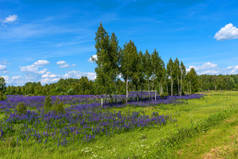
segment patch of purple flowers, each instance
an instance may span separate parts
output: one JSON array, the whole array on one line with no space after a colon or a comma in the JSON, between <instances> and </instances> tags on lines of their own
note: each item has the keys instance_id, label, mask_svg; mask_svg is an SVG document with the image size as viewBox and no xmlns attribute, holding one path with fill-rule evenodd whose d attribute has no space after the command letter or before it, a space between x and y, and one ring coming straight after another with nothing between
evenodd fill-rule
<instances>
[{"instance_id":1,"label":"patch of purple flowers","mask_svg":"<svg viewBox=\"0 0 238 159\"><path fill-rule=\"evenodd\" d=\"M46 143L49 141L53 141L60 145L65 145L72 142L77 141L83 142L93 140L96 136L105 135L109 135L126 131L137 128L142 128L150 126L155 126L162 125L166 124L167 120L169 119L168 116L159 115L158 113L154 113L151 115L146 115L140 112L124 113L120 112L110 112L96 111L98 112L87 111L77 112L79 111L71 112L67 112L64 114L57 114L50 112L46 114L42 114L31 111L27 111L27 113L20 115L15 113L11 113L6 119L2 121L0 125L1 134L1 139L5 137L16 135L22 140L28 141L30 139L37 142L42 142ZM16 125L20 125L21 123L22 127L16 130Z\"/></svg>"},{"instance_id":2,"label":"patch of purple flowers","mask_svg":"<svg viewBox=\"0 0 238 159\"><path fill-rule=\"evenodd\" d=\"M101 99L103 99L103 106L106 107L110 107L114 106L121 107L128 105L127 104L131 105L140 106L154 105L161 104L167 104L176 103L177 98L178 99L189 99L200 98L204 95L200 94L196 94L180 96L168 96L164 97L156 96L156 101L155 98L155 93L149 92L130 92L129 97L128 103L126 104L125 105L125 100L126 96L124 95L113 95L110 97L107 95L71 95L53 96L51 97L53 102L54 103L58 97L63 104L67 104L70 105L71 109L77 110L90 109L92 108L101 106ZM7 100L3 101L0 101L0 111L4 111L8 112L13 109L13 111L16 107L18 103L23 102L27 106L34 109L41 110L44 104L45 96L30 96L12 95L8 95Z\"/></svg>"},{"instance_id":3,"label":"patch of purple flowers","mask_svg":"<svg viewBox=\"0 0 238 159\"><path fill-rule=\"evenodd\" d=\"M66 145L69 143L77 141L80 142L90 141L101 135L109 135L126 131L133 129L151 126L158 126L166 124L169 118L168 116L160 115L157 112L147 115L142 112L130 112L124 113L120 112L110 112L110 107L115 106L120 107L127 106L124 102L126 96L122 95L107 96L97 95L99 96L91 95L75 95L67 96L52 96L53 104L58 97L65 104L69 105L65 110L65 114L57 114L53 112L44 113L43 108L45 97L43 96L8 96L7 100L3 101L0 101L0 113L5 112L5 117L0 120L0 141L2 141L6 138L12 136L17 136L17 144L20 141L28 141L30 140L41 143L55 142L58 145ZM189 99L200 98L204 95L199 94L180 96L154 97L155 93L139 92L131 92L129 98L128 104L138 106L148 106L162 104L176 103L178 99ZM24 102L28 107L32 109L25 114L20 114L16 113L16 107L19 102ZM103 108L101 104L101 99L104 99Z\"/></svg>"}]
</instances>

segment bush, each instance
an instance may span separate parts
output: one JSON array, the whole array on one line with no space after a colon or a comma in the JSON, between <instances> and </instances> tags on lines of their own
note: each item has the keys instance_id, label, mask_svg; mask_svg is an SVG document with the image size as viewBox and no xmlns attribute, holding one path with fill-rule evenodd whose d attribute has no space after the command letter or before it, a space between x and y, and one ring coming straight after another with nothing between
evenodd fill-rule
<instances>
[{"instance_id":1,"label":"bush","mask_svg":"<svg viewBox=\"0 0 238 159\"><path fill-rule=\"evenodd\" d=\"M6 96L4 93L0 91L0 101L5 100L6 100L7 97Z\"/></svg>"},{"instance_id":2,"label":"bush","mask_svg":"<svg viewBox=\"0 0 238 159\"><path fill-rule=\"evenodd\" d=\"M44 112L48 112L51 111L52 107L52 101L51 96L47 96L45 99L44 106Z\"/></svg>"},{"instance_id":3,"label":"bush","mask_svg":"<svg viewBox=\"0 0 238 159\"><path fill-rule=\"evenodd\" d=\"M58 97L57 99L53 106L53 111L58 114L58 113L62 114L65 113L64 105L63 101L62 103Z\"/></svg>"},{"instance_id":4,"label":"bush","mask_svg":"<svg viewBox=\"0 0 238 159\"><path fill-rule=\"evenodd\" d=\"M21 102L19 103L18 104L16 108L17 113L20 114L26 114L27 110L27 108L25 104L26 103Z\"/></svg>"}]
</instances>

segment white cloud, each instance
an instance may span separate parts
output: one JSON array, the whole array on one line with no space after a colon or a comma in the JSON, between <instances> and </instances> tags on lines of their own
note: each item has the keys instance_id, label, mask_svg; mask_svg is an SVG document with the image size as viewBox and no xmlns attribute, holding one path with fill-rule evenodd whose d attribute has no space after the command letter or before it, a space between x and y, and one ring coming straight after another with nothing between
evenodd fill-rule
<instances>
[{"instance_id":1,"label":"white cloud","mask_svg":"<svg viewBox=\"0 0 238 159\"><path fill-rule=\"evenodd\" d=\"M10 15L4 19L3 23L11 23L16 21L18 17L17 15Z\"/></svg>"},{"instance_id":2,"label":"white cloud","mask_svg":"<svg viewBox=\"0 0 238 159\"><path fill-rule=\"evenodd\" d=\"M57 75L50 73L52 72L47 72L40 77L45 78L55 78L56 76Z\"/></svg>"},{"instance_id":3,"label":"white cloud","mask_svg":"<svg viewBox=\"0 0 238 159\"><path fill-rule=\"evenodd\" d=\"M77 78L78 79L82 77L83 76L85 76L89 78L87 79L94 80L96 79L96 73L92 72L82 72L74 70L72 71L70 71L64 74L63 78Z\"/></svg>"},{"instance_id":4,"label":"white cloud","mask_svg":"<svg viewBox=\"0 0 238 159\"><path fill-rule=\"evenodd\" d=\"M194 68L197 72L199 74L218 74L223 72L219 67L218 69L218 65L210 62L206 62L206 63L200 65L194 66L192 65L187 68L187 72L190 71L191 68Z\"/></svg>"},{"instance_id":5,"label":"white cloud","mask_svg":"<svg viewBox=\"0 0 238 159\"><path fill-rule=\"evenodd\" d=\"M60 65L66 64L66 62L64 61L58 61L57 64Z\"/></svg>"},{"instance_id":6,"label":"white cloud","mask_svg":"<svg viewBox=\"0 0 238 159\"><path fill-rule=\"evenodd\" d=\"M6 65L1 65L0 63L0 71L5 71L6 69Z\"/></svg>"},{"instance_id":7,"label":"white cloud","mask_svg":"<svg viewBox=\"0 0 238 159\"><path fill-rule=\"evenodd\" d=\"M22 76L17 75L15 76L10 77L9 81L8 82L9 84L14 85L23 85L27 82L23 80L26 80L22 78Z\"/></svg>"},{"instance_id":8,"label":"white cloud","mask_svg":"<svg viewBox=\"0 0 238 159\"><path fill-rule=\"evenodd\" d=\"M207 73L213 73L216 71L211 71L211 69L216 69L217 68L217 64L211 63L212 62L207 62L201 65L196 66L192 66L192 65L187 68L187 71L190 71L191 68L193 68L197 71Z\"/></svg>"},{"instance_id":9,"label":"white cloud","mask_svg":"<svg viewBox=\"0 0 238 159\"><path fill-rule=\"evenodd\" d=\"M46 84L56 82L61 78L57 77L59 76L50 72L45 72L45 73L41 75L41 77L40 81L42 84Z\"/></svg>"},{"instance_id":10,"label":"white cloud","mask_svg":"<svg viewBox=\"0 0 238 159\"><path fill-rule=\"evenodd\" d=\"M199 67L198 67L200 70L205 69L216 68L217 66L218 65L210 62L207 62L205 63Z\"/></svg>"},{"instance_id":11,"label":"white cloud","mask_svg":"<svg viewBox=\"0 0 238 159\"><path fill-rule=\"evenodd\" d=\"M234 66L228 66L227 69L229 74L238 74L238 65Z\"/></svg>"},{"instance_id":12,"label":"white cloud","mask_svg":"<svg viewBox=\"0 0 238 159\"><path fill-rule=\"evenodd\" d=\"M60 79L57 75L51 73L51 72L47 72L41 76L41 80L39 81L43 84L46 84L56 82Z\"/></svg>"},{"instance_id":13,"label":"white cloud","mask_svg":"<svg viewBox=\"0 0 238 159\"><path fill-rule=\"evenodd\" d=\"M5 79L7 84L10 85L15 85L16 86L23 85L27 82L32 82L31 78L28 79L27 77L29 76L24 76L16 75L14 76L10 77L12 76L4 76Z\"/></svg>"},{"instance_id":14,"label":"white cloud","mask_svg":"<svg viewBox=\"0 0 238 159\"><path fill-rule=\"evenodd\" d=\"M219 72L215 70L206 70L198 73L201 74L208 74L212 75L219 74Z\"/></svg>"},{"instance_id":15,"label":"white cloud","mask_svg":"<svg viewBox=\"0 0 238 159\"><path fill-rule=\"evenodd\" d=\"M13 80L17 80L21 78L21 76L12 76L11 80L12 79Z\"/></svg>"},{"instance_id":16,"label":"white cloud","mask_svg":"<svg viewBox=\"0 0 238 159\"><path fill-rule=\"evenodd\" d=\"M43 78L43 80L42 78L40 82L43 84L55 83L56 82L60 79L58 78Z\"/></svg>"},{"instance_id":17,"label":"white cloud","mask_svg":"<svg viewBox=\"0 0 238 159\"><path fill-rule=\"evenodd\" d=\"M65 61L59 61L55 64L59 65L60 68L65 68L69 67L69 63L68 65Z\"/></svg>"},{"instance_id":18,"label":"white cloud","mask_svg":"<svg viewBox=\"0 0 238 159\"><path fill-rule=\"evenodd\" d=\"M43 69L38 72L39 74L43 74L47 72L47 69L45 68Z\"/></svg>"},{"instance_id":19,"label":"white cloud","mask_svg":"<svg viewBox=\"0 0 238 159\"><path fill-rule=\"evenodd\" d=\"M96 53L95 55L92 55L89 59L88 61L90 62L94 62L98 60Z\"/></svg>"},{"instance_id":20,"label":"white cloud","mask_svg":"<svg viewBox=\"0 0 238 159\"><path fill-rule=\"evenodd\" d=\"M208 74L212 75L225 74L238 74L238 65L231 66L225 67L227 68L220 67L216 64L210 62L206 62L206 63L199 65L193 66L189 66L187 70L187 72L192 68L194 68L198 74Z\"/></svg>"},{"instance_id":21,"label":"white cloud","mask_svg":"<svg viewBox=\"0 0 238 159\"><path fill-rule=\"evenodd\" d=\"M7 66L2 64L0 64L0 73L6 74L7 72Z\"/></svg>"},{"instance_id":22,"label":"white cloud","mask_svg":"<svg viewBox=\"0 0 238 159\"><path fill-rule=\"evenodd\" d=\"M46 72L48 70L45 68L41 70L39 70L40 68L50 63L48 62L50 61L44 60L39 60L35 62L31 65L24 66L20 67L20 70L23 72L29 72L33 73L42 74Z\"/></svg>"},{"instance_id":23,"label":"white cloud","mask_svg":"<svg viewBox=\"0 0 238 159\"><path fill-rule=\"evenodd\" d=\"M216 40L225 40L234 39L238 39L238 28L232 25L234 24L230 23L226 25L217 32L214 37Z\"/></svg>"},{"instance_id":24,"label":"white cloud","mask_svg":"<svg viewBox=\"0 0 238 159\"><path fill-rule=\"evenodd\" d=\"M35 62L34 61L34 65L38 65L38 66L42 65L46 65L49 64L49 61L45 60L39 60Z\"/></svg>"}]
</instances>

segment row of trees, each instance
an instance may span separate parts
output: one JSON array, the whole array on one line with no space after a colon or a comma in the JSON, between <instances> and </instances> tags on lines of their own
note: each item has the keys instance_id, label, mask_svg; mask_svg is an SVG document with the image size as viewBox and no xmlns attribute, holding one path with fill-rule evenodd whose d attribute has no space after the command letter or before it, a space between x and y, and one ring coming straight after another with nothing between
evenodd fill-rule
<instances>
[{"instance_id":1,"label":"row of trees","mask_svg":"<svg viewBox=\"0 0 238 159\"><path fill-rule=\"evenodd\" d=\"M97 65L95 69L97 76L96 81L90 81L86 76L79 79L62 79L55 83L42 86L40 82L29 82L22 86L4 86L4 90L1 91L7 94L39 95L63 95L86 94L106 94L110 95L117 94L124 94L128 97L129 91L146 91L156 90L161 95L181 95L187 93L193 93L199 90L199 84L198 77L194 69L192 69L186 73L186 69L182 61L169 59L167 66L159 55L158 51L156 49L151 53L147 50L143 53L142 51L138 51L136 46L133 41L126 42L123 47L120 47L116 36L113 32L110 36L103 27L101 23L96 33L95 44L97 59L94 59Z\"/></svg>"},{"instance_id":2,"label":"row of trees","mask_svg":"<svg viewBox=\"0 0 238 159\"><path fill-rule=\"evenodd\" d=\"M124 44L123 49L119 46L117 38L113 32L110 36L103 27L101 23L96 33L96 37L95 39L96 43L95 47L97 51L97 58L95 61L97 65L95 71L97 75L96 82L100 87L101 93L106 94L116 94L117 86L116 84L119 79L122 78L125 85L125 93L128 98L129 83L134 86L133 90L139 91L146 90L158 90L160 95L164 95L166 91L166 93L172 95L181 95L185 93L185 92L190 93L196 92L198 89L198 80L197 75L194 69L191 69L187 74L184 64L176 58L174 61L170 59L166 68L164 62L159 55L156 49L150 54L147 49L144 54L142 51L138 51L133 41Z\"/></svg>"},{"instance_id":3,"label":"row of trees","mask_svg":"<svg viewBox=\"0 0 238 159\"><path fill-rule=\"evenodd\" d=\"M29 82L27 83L23 86L10 86L6 87L6 94L17 95L17 94L26 95L65 95L88 94L95 94L94 87L95 82L88 80L88 78L87 77L83 77L79 79L61 79L57 82L52 84L41 85L41 83L39 82Z\"/></svg>"}]
</instances>

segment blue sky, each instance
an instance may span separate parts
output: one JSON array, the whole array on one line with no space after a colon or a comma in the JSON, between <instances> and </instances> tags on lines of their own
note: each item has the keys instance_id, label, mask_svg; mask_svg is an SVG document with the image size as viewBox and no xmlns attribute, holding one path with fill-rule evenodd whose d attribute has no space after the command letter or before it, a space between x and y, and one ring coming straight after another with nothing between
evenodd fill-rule
<instances>
[{"instance_id":1,"label":"blue sky","mask_svg":"<svg viewBox=\"0 0 238 159\"><path fill-rule=\"evenodd\" d=\"M238 73L238 0L232 0L136 0L94 0L88 1L76 0L33 0L0 0L0 76L4 77L9 85L20 85L30 81L41 81L43 84L48 83L55 82L60 78L78 78L82 76L87 76L91 79L95 78L94 69L96 65L88 59L95 54L94 42L95 32L101 22L110 35L114 31L121 46L130 40L134 41L138 49L144 51L147 49L151 52L156 48L166 63L170 57L175 58L177 57L184 62L188 69L194 67L199 74L233 74Z\"/></svg>"}]
</instances>

